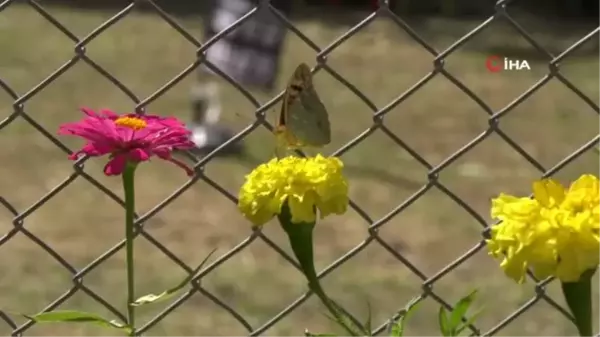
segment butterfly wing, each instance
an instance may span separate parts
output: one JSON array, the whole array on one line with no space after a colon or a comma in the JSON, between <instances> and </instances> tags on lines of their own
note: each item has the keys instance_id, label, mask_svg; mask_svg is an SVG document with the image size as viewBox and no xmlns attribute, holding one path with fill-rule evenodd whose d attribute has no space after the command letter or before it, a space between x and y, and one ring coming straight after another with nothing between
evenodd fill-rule
<instances>
[{"instance_id":1,"label":"butterfly wing","mask_svg":"<svg viewBox=\"0 0 600 337\"><path fill-rule=\"evenodd\" d=\"M281 108L275 131L276 136L290 147L296 147L300 146L299 142L289 130L288 125L290 107L298 100L300 94L304 87L303 83L311 78L306 78L306 70L308 69L308 73L310 76L310 70L307 65L302 63L295 70L287 85L283 96Z\"/></svg>"},{"instance_id":2,"label":"butterfly wing","mask_svg":"<svg viewBox=\"0 0 600 337\"><path fill-rule=\"evenodd\" d=\"M305 146L305 145L317 147L323 146L331 142L331 136L330 123L327 111L324 105L321 101L313 85L310 69L306 64L302 63L296 69L287 87L283 102L279 120L279 129L284 131L287 135L288 142L292 147Z\"/></svg>"},{"instance_id":3,"label":"butterfly wing","mask_svg":"<svg viewBox=\"0 0 600 337\"><path fill-rule=\"evenodd\" d=\"M290 106L287 120L288 128L293 135L302 143L309 146L320 147L331 143L331 136L330 123L327 111L324 105L321 101L313 85L307 87L301 93L298 99Z\"/></svg>"}]
</instances>

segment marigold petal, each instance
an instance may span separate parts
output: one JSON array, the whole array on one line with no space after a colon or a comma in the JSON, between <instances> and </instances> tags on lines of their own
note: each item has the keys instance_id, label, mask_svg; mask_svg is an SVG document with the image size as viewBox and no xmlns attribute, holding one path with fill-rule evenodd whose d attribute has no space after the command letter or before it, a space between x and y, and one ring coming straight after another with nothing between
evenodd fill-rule
<instances>
[{"instance_id":1,"label":"marigold petal","mask_svg":"<svg viewBox=\"0 0 600 337\"><path fill-rule=\"evenodd\" d=\"M310 223L314 222L316 218L315 209L315 204L314 195L307 194L305 195L290 195L287 200L290 211L292 223L299 223L303 222Z\"/></svg>"},{"instance_id":2,"label":"marigold petal","mask_svg":"<svg viewBox=\"0 0 600 337\"><path fill-rule=\"evenodd\" d=\"M529 267L537 278L542 279L554 275L564 282L574 282L587 270L596 268L600 262L600 214L598 178L591 175L583 175L569 187L568 191L556 181L548 179L537 182L533 185L535 200L502 195L492 201L492 215L504 221L491 228L491 238L486 241L490 255L502 259L501 266L509 277L522 281L520 269Z\"/></svg>"},{"instance_id":3,"label":"marigold petal","mask_svg":"<svg viewBox=\"0 0 600 337\"><path fill-rule=\"evenodd\" d=\"M506 258L501 262L500 267L504 270L505 274L514 280L518 283L523 283L525 279L525 276L527 265L526 261L518 258L514 258L510 259Z\"/></svg>"},{"instance_id":4,"label":"marigold petal","mask_svg":"<svg viewBox=\"0 0 600 337\"><path fill-rule=\"evenodd\" d=\"M536 213L539 209L539 205L537 201L529 198L520 198L513 196L504 194L500 194L499 197L492 200L491 217L502 220L511 219L515 221L526 222L536 215Z\"/></svg>"},{"instance_id":5,"label":"marigold petal","mask_svg":"<svg viewBox=\"0 0 600 337\"><path fill-rule=\"evenodd\" d=\"M562 206L567 209L574 211L585 209L593 209L600 206L600 191L598 178L591 175L583 175L578 179L572 183L566 195L565 201Z\"/></svg>"},{"instance_id":6,"label":"marigold petal","mask_svg":"<svg viewBox=\"0 0 600 337\"><path fill-rule=\"evenodd\" d=\"M347 210L348 202L348 198L335 198L337 199L332 199L328 202L320 203L318 207L320 214L321 219L332 214L340 215L345 213Z\"/></svg>"},{"instance_id":7,"label":"marigold petal","mask_svg":"<svg viewBox=\"0 0 600 337\"><path fill-rule=\"evenodd\" d=\"M339 214L345 212L348 201L347 195L348 191L347 183L342 174L343 163L337 158L328 158L318 155L314 157L303 158L291 156L280 159L275 158L264 164L259 165L251 173L246 176L246 181L240 190L239 206L240 210L249 220L258 225L268 221L268 218L280 213L283 203L287 201L292 218L292 222L315 222L317 209L322 217L332 213ZM260 211L261 217L256 216Z\"/></svg>"},{"instance_id":8,"label":"marigold petal","mask_svg":"<svg viewBox=\"0 0 600 337\"><path fill-rule=\"evenodd\" d=\"M558 182L552 179L542 179L544 180L537 181L533 183L533 189L534 197L542 206L551 208L555 207L562 202L565 196L565 188Z\"/></svg>"}]
</instances>

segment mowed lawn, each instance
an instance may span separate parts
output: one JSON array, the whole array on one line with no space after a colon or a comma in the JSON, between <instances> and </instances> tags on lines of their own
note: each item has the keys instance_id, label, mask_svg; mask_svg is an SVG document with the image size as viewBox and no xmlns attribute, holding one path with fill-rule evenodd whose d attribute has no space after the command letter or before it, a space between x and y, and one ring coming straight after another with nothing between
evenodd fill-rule
<instances>
[{"instance_id":1,"label":"mowed lawn","mask_svg":"<svg viewBox=\"0 0 600 337\"><path fill-rule=\"evenodd\" d=\"M434 186L380 228L377 235L420 272L419 276L375 241L323 279L326 290L357 316L366 317L366 301L371 303L374 325L379 325L421 292L423 278L430 278L479 243L483 226L443 191ZM382 131L377 130L341 156L347 166L351 198L365 214L352 211L320 222L315 232L317 267L320 271L368 238L367 227L398 207L426 184L428 169ZM129 88L141 102L194 62L196 48L155 14L133 12L85 45L85 55ZM25 218L23 226L76 269L82 269L123 239L123 209L91 183L80 176ZM384 116L384 125L434 168L488 128L488 113L443 75L438 75ZM432 71L433 56L390 21L376 20L336 48L327 58L327 64L381 109ZM145 223L146 232L191 268L197 266L213 248L218 249L211 262L250 236L250 225L237 211L235 203L202 179ZM560 81L553 79L500 119L500 129L547 170L598 135L598 113ZM495 23L446 58L445 69L497 112L546 75L548 69L517 32L504 23ZM237 311L256 330L307 291L302 274L259 238L201 280L203 288ZM0 78L20 96L28 92L74 56L74 43L29 6L12 4L0 14ZM20 116L0 130L0 195L19 212L24 212L75 172L65 153ZM498 135L494 133L439 172L438 182L473 208L489 224L490 199L502 192L526 196L541 172ZM0 311L36 313L73 287L71 272L22 232L0 245ZM25 113L52 135L61 123L80 119L79 106L131 111L136 103L91 66L80 60L46 87L23 102ZM452 303L473 289L480 289L477 305L485 308L476 325L485 333L536 295L531 282L520 287L507 279L483 249L432 284L436 295ZM241 335L249 333L232 315L205 296L196 294L146 332L150 335ZM315 84L330 113L334 140L322 153L331 154L372 126L372 109L332 76L322 71L315 75ZM206 178L235 196L246 173L274 155L273 137L261 126L243 140L248 153L242 158L218 158L205 165ZM136 240L138 294L159 292L182 280L186 272L146 237ZM188 180L184 174L162 161L141 166L137 176L138 214L149 212ZM498 334L502 335L572 335L576 332L565 318L542 299ZM124 309L124 254L122 250L83 276L83 285L118 308ZM598 105L598 48L588 44L560 63L563 76ZM336 330L313 297L265 332L269 335L301 335L305 329L322 333ZM189 92L196 79L195 71L146 107L147 111L190 119ZM240 131L255 121L254 105L223 80L223 123ZM440 51L480 23L433 19L422 21L417 29ZM48 11L76 36L83 38L115 13L49 7ZM314 66L316 52L291 33L286 43L279 82L280 89L299 61ZM323 49L351 27L340 24L327 25L316 19L293 20L296 26ZM436 335L437 302L428 297L408 325L407 335ZM26 331L27 335L103 335L115 333L100 327L58 324L36 325ZM584 29L558 37L541 23L533 36L557 55L587 33ZM566 183L584 173L598 172L598 154L589 150L555 175ZM484 59L493 54L530 61L532 71L488 73ZM82 290L77 292L59 307L111 314ZM103 158L86 162L86 173L121 197L120 180L102 176ZM290 253L285 235L274 221L265 227L264 234ZM202 36L200 18L192 17L175 19L199 40ZM168 306L171 300L139 309L142 325ZM12 113L14 100L0 89L0 121ZM0 206L0 236L13 229L11 212ZM548 285L548 293L562 305L558 283ZM279 93L253 93L262 105ZM73 150L82 144L79 140L59 138ZM0 321L0 334L11 334L12 328ZM267 112L273 122L279 104ZM20 325L26 320L12 316Z\"/></svg>"}]
</instances>

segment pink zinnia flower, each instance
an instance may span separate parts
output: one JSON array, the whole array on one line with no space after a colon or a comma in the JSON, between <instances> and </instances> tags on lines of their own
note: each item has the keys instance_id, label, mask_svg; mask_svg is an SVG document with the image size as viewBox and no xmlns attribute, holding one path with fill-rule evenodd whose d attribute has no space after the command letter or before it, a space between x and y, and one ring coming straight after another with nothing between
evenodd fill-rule
<instances>
[{"instance_id":1,"label":"pink zinnia flower","mask_svg":"<svg viewBox=\"0 0 600 337\"><path fill-rule=\"evenodd\" d=\"M78 122L65 124L60 127L59 134L80 136L85 139L86 143L82 149L69 156L70 160L77 160L80 154L85 154L89 156L101 156L110 153L110 160L104 168L104 173L109 176L114 175L121 175L128 161L136 163L148 160L155 155L161 159L171 162L184 169L189 176L193 175L194 171L182 162L172 158L171 152L176 149L188 149L194 147L194 143L189 139L190 131L177 119L173 117L163 117L152 115L143 115L129 114L119 115L109 110L101 110L97 113L87 108L81 108L87 117Z\"/></svg>"}]
</instances>

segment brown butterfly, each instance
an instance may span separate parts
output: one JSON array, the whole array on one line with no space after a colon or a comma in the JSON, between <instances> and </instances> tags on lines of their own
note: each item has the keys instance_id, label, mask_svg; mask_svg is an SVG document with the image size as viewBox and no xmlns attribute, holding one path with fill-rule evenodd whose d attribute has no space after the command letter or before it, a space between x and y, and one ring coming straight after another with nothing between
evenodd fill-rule
<instances>
[{"instance_id":1,"label":"brown butterfly","mask_svg":"<svg viewBox=\"0 0 600 337\"><path fill-rule=\"evenodd\" d=\"M331 128L327 110L321 101L313 85L312 74L309 67L302 62L295 70L287 86L283 97L283 101L275 133L283 144L289 148L312 147L321 147L331 142Z\"/></svg>"}]
</instances>

